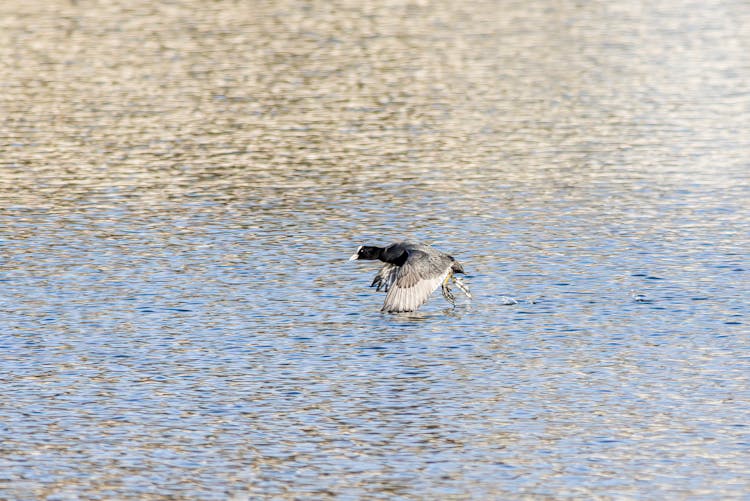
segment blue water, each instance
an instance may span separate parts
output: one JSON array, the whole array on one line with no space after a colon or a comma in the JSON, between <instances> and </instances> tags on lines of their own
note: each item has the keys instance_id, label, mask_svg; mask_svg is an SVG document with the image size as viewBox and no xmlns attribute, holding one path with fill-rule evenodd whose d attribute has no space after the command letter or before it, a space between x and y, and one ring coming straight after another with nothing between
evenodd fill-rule
<instances>
[{"instance_id":1,"label":"blue water","mask_svg":"<svg viewBox=\"0 0 750 501\"><path fill-rule=\"evenodd\" d=\"M10 499L280 499L744 498L750 490L750 357L748 288L750 127L750 69L746 61L748 7L740 3L622 7L531 6L487 3L461 7L436 3L327 10L321 5L261 5L258 17L226 1L202 7L186 2L160 14L137 10L128 26L115 7L66 5L62 14L37 12L31 25L54 56L64 43L92 48L93 67L74 54L68 64L29 53L30 68L11 68L21 76L39 67L53 90L9 84L0 211L0 497ZM383 244L407 238L431 243L463 262L474 300L459 297L454 309L437 294L416 314L381 314L383 295L368 287L378 264L346 261L360 244ZM132 64L139 78L101 82ZM17 13L5 23L19 37L26 18ZM147 41L162 40L162 47L127 36L147 29ZM163 82L162 99L152 97L153 81ZM246 49L262 59L236 62ZM64 33L71 18L78 23L69 40ZM3 38L0 48L26 53ZM199 105L183 110L188 96Z\"/></svg>"}]
</instances>

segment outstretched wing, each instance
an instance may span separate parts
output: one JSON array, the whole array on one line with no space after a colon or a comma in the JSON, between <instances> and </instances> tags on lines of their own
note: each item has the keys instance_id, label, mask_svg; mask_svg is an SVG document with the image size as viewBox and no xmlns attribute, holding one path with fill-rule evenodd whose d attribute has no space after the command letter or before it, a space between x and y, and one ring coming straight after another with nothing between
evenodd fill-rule
<instances>
[{"instance_id":1,"label":"outstretched wing","mask_svg":"<svg viewBox=\"0 0 750 501\"><path fill-rule=\"evenodd\" d=\"M450 259L445 263L436 263L427 253L417 250L409 250L409 255L403 265L390 272L396 275L389 287L382 310L388 312L406 312L413 311L426 302L430 295L439 287L450 271Z\"/></svg>"}]
</instances>

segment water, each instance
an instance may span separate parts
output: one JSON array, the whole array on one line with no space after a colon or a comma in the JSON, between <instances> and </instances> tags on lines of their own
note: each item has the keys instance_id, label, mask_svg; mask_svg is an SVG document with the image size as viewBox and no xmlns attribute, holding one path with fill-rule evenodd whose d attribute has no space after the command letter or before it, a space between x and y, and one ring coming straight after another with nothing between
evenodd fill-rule
<instances>
[{"instance_id":1,"label":"water","mask_svg":"<svg viewBox=\"0 0 750 501\"><path fill-rule=\"evenodd\" d=\"M10 1L0 4L0 282L0 497L9 499L320 498L426 499L589 498L745 498L750 488L748 289L750 128L750 7L740 1L631 3L521 2L232 2L108 3ZM367 287L378 266L346 260L359 244L383 244L407 237L430 242L464 262L474 299L452 308L437 294L415 315L380 314L383 297Z\"/></svg>"}]
</instances>

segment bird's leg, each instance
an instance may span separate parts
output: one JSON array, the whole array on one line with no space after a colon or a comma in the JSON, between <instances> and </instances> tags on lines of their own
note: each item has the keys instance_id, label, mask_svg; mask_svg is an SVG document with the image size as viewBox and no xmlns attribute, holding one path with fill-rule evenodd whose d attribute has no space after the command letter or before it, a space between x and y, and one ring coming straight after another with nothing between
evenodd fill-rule
<instances>
[{"instance_id":1,"label":"bird's leg","mask_svg":"<svg viewBox=\"0 0 750 501\"><path fill-rule=\"evenodd\" d=\"M455 307L455 297L452 293L449 284L449 282L453 274L449 272L445 279L443 280L442 285L442 293L443 297Z\"/></svg>"},{"instance_id":2,"label":"bird's leg","mask_svg":"<svg viewBox=\"0 0 750 501\"><path fill-rule=\"evenodd\" d=\"M468 288L460 277L453 275L452 278L453 281L464 294L471 300L472 296Z\"/></svg>"}]
</instances>

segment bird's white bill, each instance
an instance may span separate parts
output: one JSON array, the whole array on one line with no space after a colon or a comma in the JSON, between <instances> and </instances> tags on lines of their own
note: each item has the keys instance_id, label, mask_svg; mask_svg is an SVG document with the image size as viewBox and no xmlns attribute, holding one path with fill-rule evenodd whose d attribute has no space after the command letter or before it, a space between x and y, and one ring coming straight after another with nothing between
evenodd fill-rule
<instances>
[{"instance_id":1,"label":"bird's white bill","mask_svg":"<svg viewBox=\"0 0 750 501\"><path fill-rule=\"evenodd\" d=\"M349 259L349 261L356 260L358 259L358 254L360 250L361 250L363 246L359 246L356 251Z\"/></svg>"}]
</instances>

